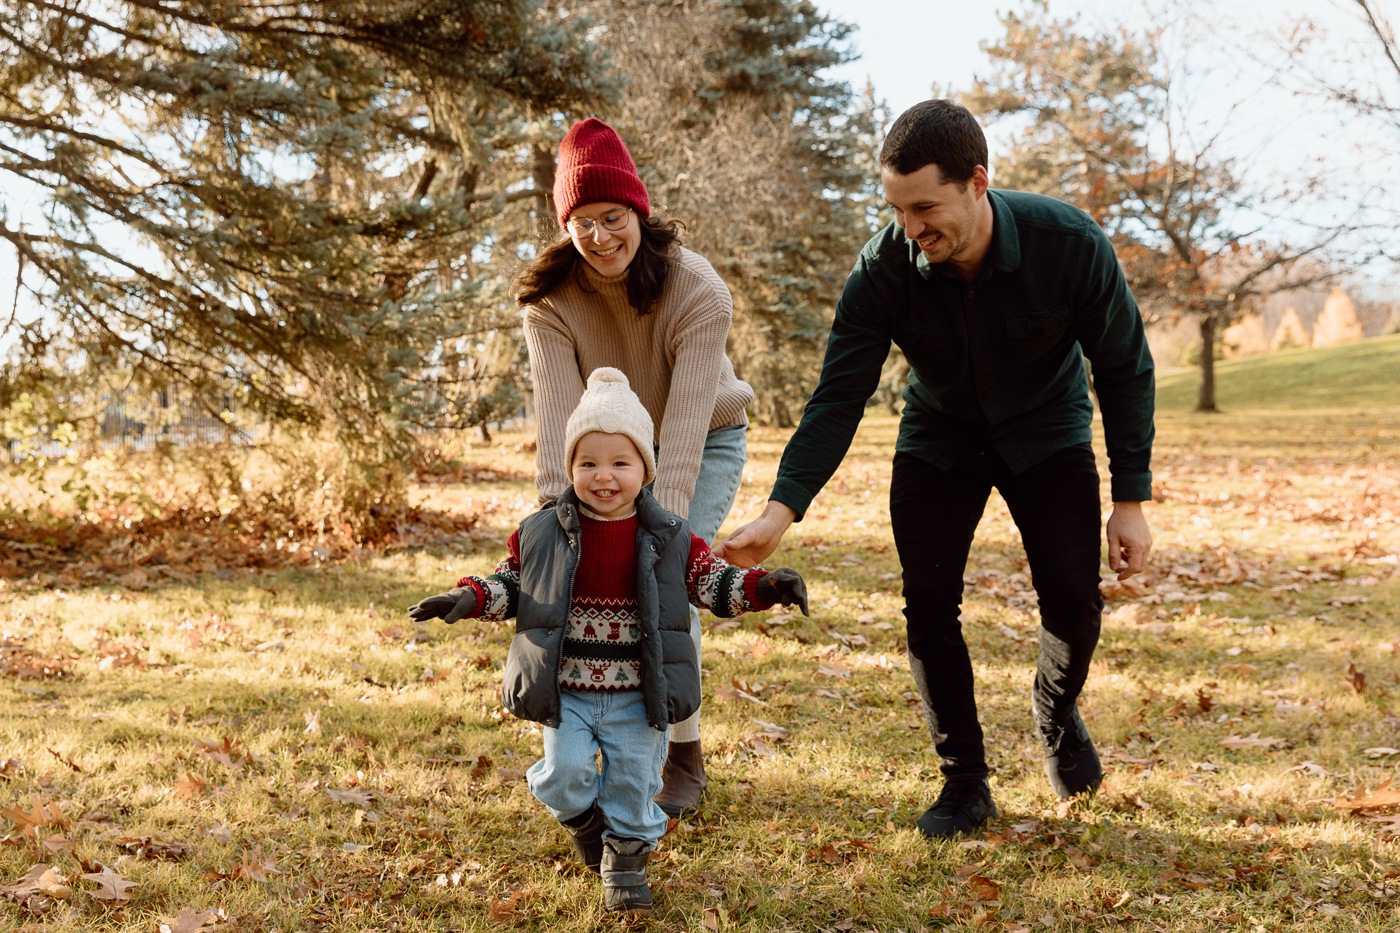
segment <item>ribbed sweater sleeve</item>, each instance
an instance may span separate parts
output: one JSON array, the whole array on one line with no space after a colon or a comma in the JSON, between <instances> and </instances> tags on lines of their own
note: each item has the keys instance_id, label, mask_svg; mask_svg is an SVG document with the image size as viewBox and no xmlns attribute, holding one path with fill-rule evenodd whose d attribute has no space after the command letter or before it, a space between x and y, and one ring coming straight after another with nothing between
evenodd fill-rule
<instances>
[{"instance_id":1,"label":"ribbed sweater sleeve","mask_svg":"<svg viewBox=\"0 0 1400 933\"><path fill-rule=\"evenodd\" d=\"M704 258L681 247L668 272L667 285L651 313L639 316L628 302L624 278L604 279L583 263L578 274L541 302L526 309L524 327L534 388L537 423L537 486L542 503L561 494L570 482L564 455L565 426L584 389L587 375L600 366L621 368L654 421L659 452L654 493L661 506L686 518L708 430L747 423L746 407L754 398L751 387L737 379L725 349L732 316L732 298L723 282Z\"/></svg>"},{"instance_id":2,"label":"ribbed sweater sleeve","mask_svg":"<svg viewBox=\"0 0 1400 933\"><path fill-rule=\"evenodd\" d=\"M524 329L530 360L537 426L537 463L536 484L541 504L559 497L571 484L567 466L564 462L564 445L567 419L577 405L585 387L585 377L581 374L574 333L563 314L556 313L553 302L530 307L526 310Z\"/></svg>"}]
</instances>

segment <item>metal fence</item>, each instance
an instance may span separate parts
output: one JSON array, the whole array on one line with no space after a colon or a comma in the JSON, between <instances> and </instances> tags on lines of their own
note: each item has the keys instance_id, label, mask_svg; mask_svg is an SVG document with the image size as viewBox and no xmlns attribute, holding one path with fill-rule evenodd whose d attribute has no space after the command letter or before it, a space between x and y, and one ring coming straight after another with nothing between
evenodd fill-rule
<instances>
[{"instance_id":1,"label":"metal fence","mask_svg":"<svg viewBox=\"0 0 1400 933\"><path fill-rule=\"evenodd\" d=\"M182 447L230 443L244 445L255 443L264 432L260 427L249 428L231 423L235 408L235 400L225 395L219 415L177 398L172 391L167 390L151 393L115 393L107 396L97 435L97 449L115 450L148 451L163 445ZM5 442L12 463L34 456L53 458L63 457L78 452L48 432L38 441L6 437Z\"/></svg>"},{"instance_id":2,"label":"metal fence","mask_svg":"<svg viewBox=\"0 0 1400 933\"><path fill-rule=\"evenodd\" d=\"M152 408L143 404L133 413L123 398L110 400L101 422L100 441L103 447L145 451L166 444L180 447L222 443L251 444L256 439L253 431L233 425L205 409L168 404ZM229 414L233 412L232 400L225 399L222 411Z\"/></svg>"}]
</instances>

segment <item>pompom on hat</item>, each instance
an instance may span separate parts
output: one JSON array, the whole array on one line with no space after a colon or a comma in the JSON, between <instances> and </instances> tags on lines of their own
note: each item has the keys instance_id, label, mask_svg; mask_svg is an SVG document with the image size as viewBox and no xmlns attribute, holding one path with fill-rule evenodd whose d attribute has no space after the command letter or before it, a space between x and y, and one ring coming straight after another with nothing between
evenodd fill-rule
<instances>
[{"instance_id":1,"label":"pompom on hat","mask_svg":"<svg viewBox=\"0 0 1400 933\"><path fill-rule=\"evenodd\" d=\"M644 485L653 481L656 471L653 421L638 397L632 390L626 375L618 369L601 366L590 374L585 391L566 425L565 442L565 469L571 473L575 448L582 437L591 432L625 435L633 442L642 458L645 470Z\"/></svg>"},{"instance_id":2,"label":"pompom on hat","mask_svg":"<svg viewBox=\"0 0 1400 933\"><path fill-rule=\"evenodd\" d=\"M560 145L553 189L553 195L560 227L564 228L570 215L581 205L603 202L617 203L633 208L643 218L650 217L650 206L648 194L626 145L611 126L595 117L573 124Z\"/></svg>"}]
</instances>

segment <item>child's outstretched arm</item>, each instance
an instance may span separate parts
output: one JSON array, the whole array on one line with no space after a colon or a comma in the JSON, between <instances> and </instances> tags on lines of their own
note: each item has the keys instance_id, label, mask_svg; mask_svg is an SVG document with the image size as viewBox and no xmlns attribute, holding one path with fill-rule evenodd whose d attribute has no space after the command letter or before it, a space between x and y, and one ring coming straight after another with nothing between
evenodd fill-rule
<instances>
[{"instance_id":1,"label":"child's outstretched arm","mask_svg":"<svg viewBox=\"0 0 1400 933\"><path fill-rule=\"evenodd\" d=\"M423 622L439 618L448 624L453 624L463 618L474 615L478 604L475 587L467 586L453 588L446 592L425 598L409 608L407 613L414 622Z\"/></svg>"},{"instance_id":2,"label":"child's outstretched arm","mask_svg":"<svg viewBox=\"0 0 1400 933\"><path fill-rule=\"evenodd\" d=\"M720 617L733 617L752 611L766 610L777 604L798 606L804 615L809 615L805 582L795 569L783 567L770 572L760 567L744 569L729 564L714 554L701 538L692 535L686 581L691 603Z\"/></svg>"},{"instance_id":3,"label":"child's outstretched arm","mask_svg":"<svg viewBox=\"0 0 1400 933\"><path fill-rule=\"evenodd\" d=\"M513 618L518 600L520 572L519 555L519 534L517 530L508 541L508 555L490 576L484 578L472 576L461 577L452 590L422 599L408 609L408 614L416 623L440 618L450 625L464 618L479 617L494 621Z\"/></svg>"},{"instance_id":4,"label":"child's outstretched arm","mask_svg":"<svg viewBox=\"0 0 1400 933\"><path fill-rule=\"evenodd\" d=\"M788 567L781 567L767 574L758 581L756 591L759 597L770 604L781 604L785 606L797 605L804 616L809 616L807 593L804 580L796 570Z\"/></svg>"}]
</instances>

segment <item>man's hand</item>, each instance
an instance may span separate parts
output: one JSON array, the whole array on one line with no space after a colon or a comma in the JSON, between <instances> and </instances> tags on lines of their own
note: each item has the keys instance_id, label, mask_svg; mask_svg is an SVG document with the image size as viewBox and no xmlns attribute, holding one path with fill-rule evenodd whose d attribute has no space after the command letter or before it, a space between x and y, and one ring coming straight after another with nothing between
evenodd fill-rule
<instances>
[{"instance_id":1,"label":"man's hand","mask_svg":"<svg viewBox=\"0 0 1400 933\"><path fill-rule=\"evenodd\" d=\"M807 593L804 580L795 569L783 567L770 572L759 581L756 588L758 597L767 603L787 606L797 605L804 616L809 616Z\"/></svg>"},{"instance_id":2,"label":"man's hand","mask_svg":"<svg viewBox=\"0 0 1400 933\"><path fill-rule=\"evenodd\" d=\"M715 555L735 566L749 568L756 566L775 551L783 535L796 518L796 511L781 503L769 500L762 514L755 520L739 528L724 541L715 544L712 550Z\"/></svg>"},{"instance_id":3,"label":"man's hand","mask_svg":"<svg viewBox=\"0 0 1400 933\"><path fill-rule=\"evenodd\" d=\"M472 614L476 608L476 593L471 586L455 588L447 592L425 598L408 609L408 613L415 622L423 622L441 617L447 624L452 624Z\"/></svg>"},{"instance_id":4,"label":"man's hand","mask_svg":"<svg viewBox=\"0 0 1400 933\"><path fill-rule=\"evenodd\" d=\"M1108 546L1108 562L1110 570L1117 572L1117 579L1124 580L1145 569L1151 549L1152 542L1151 533L1139 502L1116 502L1106 526L1106 534Z\"/></svg>"}]
</instances>

